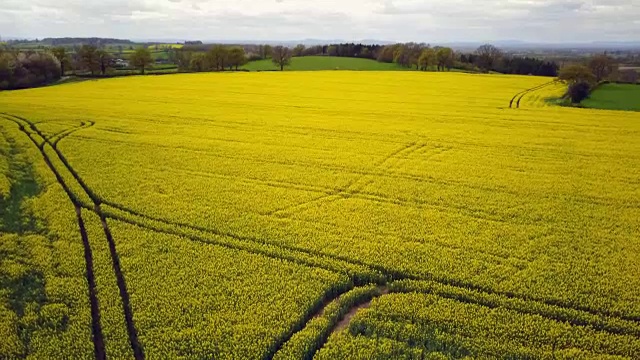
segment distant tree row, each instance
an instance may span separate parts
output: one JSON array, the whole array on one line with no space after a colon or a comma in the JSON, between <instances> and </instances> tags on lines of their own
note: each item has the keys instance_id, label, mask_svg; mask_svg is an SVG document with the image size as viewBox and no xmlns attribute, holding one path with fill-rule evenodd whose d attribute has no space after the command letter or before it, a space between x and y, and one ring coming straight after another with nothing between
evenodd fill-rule
<instances>
[{"instance_id":1,"label":"distant tree row","mask_svg":"<svg viewBox=\"0 0 640 360\"><path fill-rule=\"evenodd\" d=\"M321 55L343 57L367 58L387 63L396 63L401 66L424 71L432 70L441 71L447 71L456 68L471 71L480 71L487 72L492 71L509 74L534 75L556 77L558 70L558 64L533 58L506 55L499 49L489 44L481 46L473 53L457 53L449 47L432 46L422 43L400 43L383 46L379 45L369 45L350 43L306 47L301 44L291 49L292 56L296 57ZM248 50L250 60L266 59L271 57L272 47L268 45L261 45L254 49Z\"/></svg>"},{"instance_id":2,"label":"distant tree row","mask_svg":"<svg viewBox=\"0 0 640 360\"><path fill-rule=\"evenodd\" d=\"M208 71L213 71L238 70L240 66L246 64L247 58L245 50L241 47L218 45L214 45L205 52L194 50L194 47L185 47L175 50L172 56L173 59L181 71L193 71L197 72Z\"/></svg>"},{"instance_id":3,"label":"distant tree row","mask_svg":"<svg viewBox=\"0 0 640 360\"><path fill-rule=\"evenodd\" d=\"M114 56L103 48L99 48L93 45L83 45L74 52L70 52L64 47L56 47L51 49L51 53L57 58L61 65L60 72L63 77L68 70L72 69L76 72L87 72L93 75L100 74L106 76L108 72L116 67L116 60ZM144 74L146 69L150 67L154 62L150 52L146 47L141 47L134 50L134 52L130 55L129 60L130 65L135 68L140 70L141 74Z\"/></svg>"}]
</instances>

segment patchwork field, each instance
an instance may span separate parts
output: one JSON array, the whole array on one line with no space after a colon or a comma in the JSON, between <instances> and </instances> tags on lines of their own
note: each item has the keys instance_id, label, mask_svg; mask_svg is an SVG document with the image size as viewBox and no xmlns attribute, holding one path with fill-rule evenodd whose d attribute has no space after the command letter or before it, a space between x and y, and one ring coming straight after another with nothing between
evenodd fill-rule
<instances>
[{"instance_id":1,"label":"patchwork field","mask_svg":"<svg viewBox=\"0 0 640 360\"><path fill-rule=\"evenodd\" d=\"M291 64L285 68L285 70L300 71L337 70L370 71L386 71L390 70L397 71L402 71L411 70L394 63L383 63L375 60L362 58L355 58L328 56L306 56L304 57L295 57L291 59ZM242 67L243 69L251 71L273 71L280 70L279 66L274 65L271 59L252 61Z\"/></svg>"},{"instance_id":2,"label":"patchwork field","mask_svg":"<svg viewBox=\"0 0 640 360\"><path fill-rule=\"evenodd\" d=\"M278 72L270 73L218 73L108 79L0 94L2 233L0 240L0 358L280 359L473 358L550 359L557 358L640 359L640 117L639 113L550 107L545 100L565 90L558 83L524 94L519 108L508 108L513 95L549 82L548 78L415 72Z\"/></svg>"},{"instance_id":3,"label":"patchwork field","mask_svg":"<svg viewBox=\"0 0 640 360\"><path fill-rule=\"evenodd\" d=\"M640 111L640 85L626 84L605 84L598 87L590 96L590 97L582 102L583 105L589 108L636 111Z\"/></svg>"}]
</instances>

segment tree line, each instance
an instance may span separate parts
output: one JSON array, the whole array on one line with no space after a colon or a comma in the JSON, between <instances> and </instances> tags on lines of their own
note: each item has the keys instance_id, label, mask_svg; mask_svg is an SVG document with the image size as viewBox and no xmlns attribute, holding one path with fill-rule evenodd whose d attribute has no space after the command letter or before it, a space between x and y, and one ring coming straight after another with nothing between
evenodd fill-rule
<instances>
[{"instance_id":1,"label":"tree line","mask_svg":"<svg viewBox=\"0 0 640 360\"><path fill-rule=\"evenodd\" d=\"M60 78L60 62L50 53L25 53L8 50L0 46L0 90L11 89L20 89L44 85Z\"/></svg>"},{"instance_id":2,"label":"tree line","mask_svg":"<svg viewBox=\"0 0 640 360\"><path fill-rule=\"evenodd\" d=\"M595 87L603 82L610 81L636 84L640 78L640 74L636 71L631 69L625 70L619 70L616 61L605 53L593 56L586 61L569 65L563 68L560 72L558 78L568 84L568 90L567 94L572 103L577 104L588 97L590 93Z\"/></svg>"},{"instance_id":3,"label":"tree line","mask_svg":"<svg viewBox=\"0 0 640 360\"><path fill-rule=\"evenodd\" d=\"M243 46L234 46L216 45L208 46L199 44L194 46L185 46L179 49L175 49L171 52L170 59L177 64L180 71L192 71L196 72L209 71L218 71L233 70L238 71L240 67L251 61L265 59L269 59L282 70L291 63L291 59L294 55L295 50L282 46L259 45L254 47L256 52L249 55Z\"/></svg>"},{"instance_id":4,"label":"tree line","mask_svg":"<svg viewBox=\"0 0 640 360\"><path fill-rule=\"evenodd\" d=\"M263 45L226 45L192 42L180 48L167 47L164 51L167 55L169 62L175 64L177 71L190 72L238 70L249 61L269 59L281 70L290 65L293 57L325 55L330 56L366 58L423 71L448 71L454 68L471 71L547 76L558 76L558 64L534 58L509 55L492 45L483 45L473 52L457 52L450 48L416 43L401 43L382 46L350 43L312 46L298 45L294 47ZM40 52L31 51L20 52L6 48L0 48L0 88L8 89L35 86L58 79L71 71L76 75L89 75L102 76L112 74L114 69L123 67L123 52L117 53L92 44L71 47L57 46ZM607 55L593 57L587 64L572 65L562 70L559 77L569 83L571 91L581 88L592 89L594 85L605 79L632 82L638 82L638 74L635 70L617 71L617 64ZM126 66L137 69L143 75L155 62L148 47L140 47L127 52Z\"/></svg>"},{"instance_id":5,"label":"tree line","mask_svg":"<svg viewBox=\"0 0 640 360\"><path fill-rule=\"evenodd\" d=\"M107 75L116 65L114 56L105 50L92 45L82 45L77 51L73 52L64 47L55 47L45 51L20 51L0 46L0 89L4 90L11 89L20 89L44 85L60 79L71 70L77 75L82 73ZM147 48L138 48L131 55L129 59L130 64L144 74L146 69L154 62L150 52Z\"/></svg>"}]
</instances>

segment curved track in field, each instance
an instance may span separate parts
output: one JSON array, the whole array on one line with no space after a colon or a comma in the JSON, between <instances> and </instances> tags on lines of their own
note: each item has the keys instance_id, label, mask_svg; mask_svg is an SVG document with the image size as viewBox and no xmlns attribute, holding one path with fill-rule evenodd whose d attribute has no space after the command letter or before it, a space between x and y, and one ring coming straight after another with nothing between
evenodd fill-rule
<instances>
[{"instance_id":1,"label":"curved track in field","mask_svg":"<svg viewBox=\"0 0 640 360\"><path fill-rule=\"evenodd\" d=\"M558 83L558 80L553 80L553 81L536 86L525 90L523 90L515 94L510 101L509 106L509 108L513 108L514 102L515 100L516 102L516 108L520 108L520 103L523 98L527 95L533 92L537 91L554 84Z\"/></svg>"},{"instance_id":2,"label":"curved track in field","mask_svg":"<svg viewBox=\"0 0 640 360\"><path fill-rule=\"evenodd\" d=\"M471 289L476 291L529 301L533 301L553 306L575 310L597 315L602 315L629 321L640 322L640 316L619 316L603 310L597 310L581 306L572 306L563 302L532 298L511 293L496 291L468 282L412 275L390 270L382 266L353 259L345 256L328 254L317 251L289 245L278 244L274 242L214 229L200 227L184 223L175 222L141 213L116 203L105 200L96 195L93 191L71 166L68 161L60 151L56 150L61 160L94 203L100 204L117 209L132 216L170 226L189 229L202 233L231 238L236 240L281 248L288 251L326 258L370 269L378 272L388 281L407 279L412 280L428 280L451 286ZM161 232L173 235L185 236L185 232L163 229L159 226L154 226L111 213L100 208L103 217L121 221L157 232ZM394 152L381 161L378 166L383 165L393 159L399 153L412 150L416 146L425 146L415 143L411 143ZM217 245L226 246L223 242L211 242L199 236L188 236L197 241ZM556 82L554 81L538 86L547 86ZM352 183L356 183L362 179L357 179ZM97 209L84 207L92 211ZM231 248L237 249L237 247L231 246Z\"/></svg>"},{"instance_id":3,"label":"curved track in field","mask_svg":"<svg viewBox=\"0 0 640 360\"><path fill-rule=\"evenodd\" d=\"M49 157L44 150L45 142L39 143L37 139L28 131L22 123L9 117L2 117L7 120L11 121L18 125L20 131L24 133L38 149L42 155L46 164L52 172L74 206L84 250L86 278L87 278L89 299L92 323L91 325L92 331L92 340L94 344L94 354L97 359L101 360L106 359L104 340L100 318L100 310L97 295L93 261L93 255L82 216L82 207L80 203L64 181L61 175L53 165Z\"/></svg>"},{"instance_id":4,"label":"curved track in field","mask_svg":"<svg viewBox=\"0 0 640 360\"><path fill-rule=\"evenodd\" d=\"M8 114L3 114L5 118L17 124L22 132L26 134L39 149L49 167L55 175L59 184L63 187L75 206L85 247L85 251L87 264L87 268L92 267L88 276L90 291L90 300L92 308L92 314L96 314L93 321L94 337L94 344L96 341L96 358L105 359L104 342L100 324L99 308L97 296L95 292L95 277L93 271L93 259L84 224L80 214L82 208L92 210L80 202L70 189L58 171L52 164L50 158L44 149L47 144L52 148L67 170L71 173L94 203L95 207L93 211L100 217L105 235L109 245L114 270L122 301L126 324L130 342L136 360L144 359L144 352L138 340L125 281L121 268L114 241L104 215L99 208L100 204L96 202L93 194L77 175L61 152L57 148L58 142L78 130L93 126L95 122L89 122L73 129L48 137L37 128L35 124L26 119ZM42 142L38 143L33 134L41 138ZM57 136L55 142L50 140Z\"/></svg>"},{"instance_id":5,"label":"curved track in field","mask_svg":"<svg viewBox=\"0 0 640 360\"><path fill-rule=\"evenodd\" d=\"M543 299L537 299L515 294L496 291L473 284L449 279L436 279L431 277L417 276L390 270L382 266L371 264L339 255L326 254L322 252L231 233L172 221L147 215L119 204L102 199L93 192L57 148L57 143L70 134L65 131L57 135L58 139L52 142L53 136L47 140L34 124L25 119L6 114L6 119L15 122L40 150L50 168L78 211L83 208L98 214L102 222L104 231L108 241L121 294L131 343L136 359L144 359L144 354L137 340L137 332L134 325L128 294L114 242L108 227L107 219L118 220L150 231L184 237L192 241L234 249L273 258L299 263L306 266L322 268L339 273L338 269L324 267L316 263L301 259L299 255L324 258L369 269L378 273L382 276L381 284L403 279L416 280L424 280L463 289L468 289L482 293L551 306L556 308L578 311L593 315L606 317L636 324L640 323L640 317L619 315L603 310ZM45 145L51 146L60 160L93 202L93 206L83 205L71 191L51 162L44 150ZM330 299L323 306L296 325L275 344L274 349L265 358L271 359L276 352L311 320L321 314L329 303L356 286L366 284L351 276L354 285ZM579 326L598 326L588 322L559 318L531 310L515 310L527 314L536 314L557 321L563 321ZM392 165L394 157L401 153L416 151L419 144L409 144L385 158L378 166ZM350 319L364 304L356 304L331 332L337 331L347 326ZM555 83L551 82L519 93L511 99L519 101L528 93ZM194 232L236 240L239 244L234 244L193 234ZM289 254L276 253L272 251L243 245L249 243L259 246L263 245L289 252ZM357 184L363 179L356 179L340 192L348 193ZM40 145L26 128L30 129L44 140ZM97 317L93 318L99 329L99 311L96 297L95 301ZM95 297L95 279L90 284L90 296ZM615 334L628 332L605 328L600 330ZM488 306L480 301L469 298L466 302ZM90 122L76 128L77 130L89 127L94 124ZM114 214L109 208L122 212L125 216ZM94 338L97 333L102 341L101 333L94 329ZM85 249L91 250L87 241ZM100 346L104 355L104 343ZM191 234L181 229L191 230ZM640 332L636 333L632 332L636 336L640 336ZM107 207L106 212L100 205ZM277 211L286 211L289 209L281 209ZM92 299L92 315L94 310Z\"/></svg>"}]
</instances>

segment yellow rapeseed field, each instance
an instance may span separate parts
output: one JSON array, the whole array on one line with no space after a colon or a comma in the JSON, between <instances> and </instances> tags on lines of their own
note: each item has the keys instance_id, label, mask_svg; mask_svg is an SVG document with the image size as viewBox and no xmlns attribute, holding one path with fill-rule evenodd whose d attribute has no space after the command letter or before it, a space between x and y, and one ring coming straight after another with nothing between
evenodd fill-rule
<instances>
[{"instance_id":1,"label":"yellow rapeseed field","mask_svg":"<svg viewBox=\"0 0 640 360\"><path fill-rule=\"evenodd\" d=\"M5 227L0 252L15 251L15 262L0 269L20 280L35 271L42 286L39 298L24 298L28 312L17 306L11 291L0 289L0 358L16 356L92 358L96 354L114 358L262 359L337 358L640 358L640 113L554 107L547 100L564 92L563 84L553 84L524 95L518 108L508 107L515 94L550 82L548 78L447 73L388 72L259 73L195 74L122 78L0 93L1 197L25 210L22 220L35 219L34 228ZM21 183L12 169L32 174L39 187L29 198L11 195ZM52 240L36 254L21 254L22 239ZM347 324L339 323L351 307L374 298L370 308L357 313ZM61 258L68 262L64 273L55 265ZM32 270L17 258L35 259ZM75 337L77 345L54 347Z\"/></svg>"}]
</instances>

